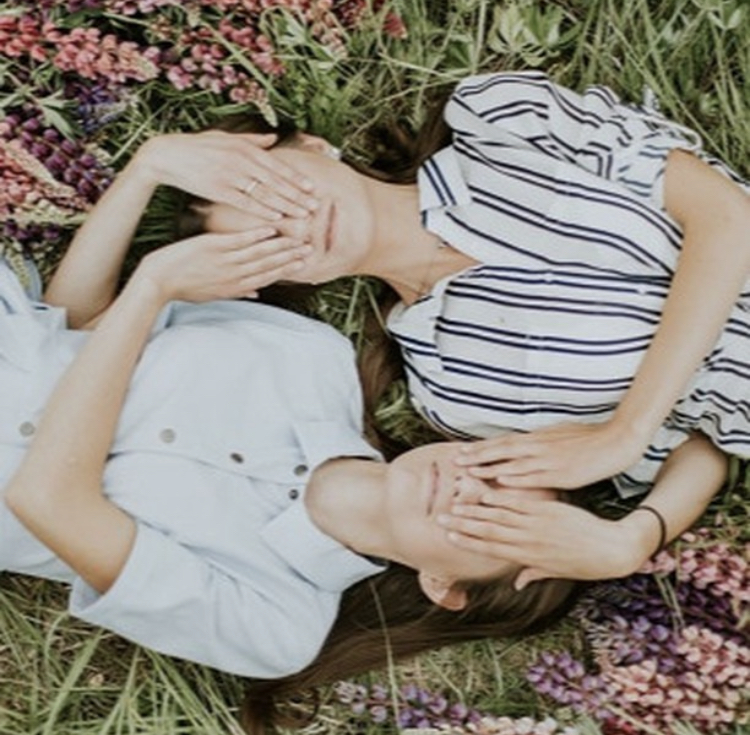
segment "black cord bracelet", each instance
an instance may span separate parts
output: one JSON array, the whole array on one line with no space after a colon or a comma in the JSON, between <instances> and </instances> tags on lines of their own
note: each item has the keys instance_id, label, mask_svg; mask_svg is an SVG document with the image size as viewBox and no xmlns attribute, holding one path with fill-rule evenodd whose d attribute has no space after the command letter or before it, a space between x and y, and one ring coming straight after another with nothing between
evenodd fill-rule
<instances>
[{"instance_id":1,"label":"black cord bracelet","mask_svg":"<svg viewBox=\"0 0 750 735\"><path fill-rule=\"evenodd\" d=\"M662 514L652 506L645 504L641 504L632 510L634 511L643 510L652 514L658 521L660 534L658 546L652 555L652 558L662 551L666 545L667 539L667 527L666 522Z\"/></svg>"}]
</instances>

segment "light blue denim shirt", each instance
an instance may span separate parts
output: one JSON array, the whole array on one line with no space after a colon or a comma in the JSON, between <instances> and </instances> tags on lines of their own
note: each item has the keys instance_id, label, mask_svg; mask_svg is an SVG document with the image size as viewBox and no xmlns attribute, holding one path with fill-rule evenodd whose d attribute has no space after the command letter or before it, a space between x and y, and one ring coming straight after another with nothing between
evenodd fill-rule
<instances>
[{"instance_id":1,"label":"light blue denim shirt","mask_svg":"<svg viewBox=\"0 0 750 735\"><path fill-rule=\"evenodd\" d=\"M383 570L322 533L310 520L303 503L307 480L316 466L334 456L380 457L361 437L361 396L350 343L331 328L293 314L246 301L203 304L172 303L162 314L135 373L104 476L105 493L137 521L136 541L120 577L104 596L96 593L27 532L4 505L0 503L0 569L71 582L70 613L156 650L245 676L278 677L301 669L315 657L336 616L341 594L351 584ZM35 302L36 294L25 294L5 263L0 264L0 482L5 485L21 458L55 382L86 337L65 328L64 311Z\"/></svg>"}]
</instances>

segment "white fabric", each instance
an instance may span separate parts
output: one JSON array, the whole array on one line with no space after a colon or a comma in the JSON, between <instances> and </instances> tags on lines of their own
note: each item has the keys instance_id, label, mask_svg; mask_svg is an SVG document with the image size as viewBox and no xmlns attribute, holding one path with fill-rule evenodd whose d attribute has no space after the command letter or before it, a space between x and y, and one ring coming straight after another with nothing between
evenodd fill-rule
<instances>
[{"instance_id":1,"label":"white fabric","mask_svg":"<svg viewBox=\"0 0 750 735\"><path fill-rule=\"evenodd\" d=\"M420 205L425 226L481 264L438 283L430 294L409 307L399 304L390 315L387 326L401 345L414 404L439 429L458 437L486 437L512 430L528 431L563 421L606 421L628 388L657 327L680 250L681 231L663 208L663 178L668 152L676 147L700 153L699 136L649 111L624 106L609 89L594 86L581 95L553 84L543 73L531 72L487 75L467 79L458 86L445 111L446 120L454 132L453 144L428 160L419 174ZM639 463L614 480L625 496L648 489L667 454L698 428L728 452L750 457L750 291L742 294L721 339ZM716 161L710 162L725 174L733 175Z\"/></svg>"},{"instance_id":2,"label":"white fabric","mask_svg":"<svg viewBox=\"0 0 750 735\"><path fill-rule=\"evenodd\" d=\"M106 594L99 596L23 528L4 505L0 503L0 569L73 582L70 612L149 647L241 675L275 678L302 668L316 655L337 613L341 592L356 581L383 570L320 532L307 516L303 501L306 482L313 468L335 455L378 456L361 437L361 401L352 348L346 339L325 325L257 303L232 302L201 305L173 304L164 311L135 373L104 478L105 493L137 521L136 543L120 577ZM5 264L0 262L0 483L3 487L20 461L50 390L86 336L65 329L63 311L29 301Z\"/></svg>"}]
</instances>

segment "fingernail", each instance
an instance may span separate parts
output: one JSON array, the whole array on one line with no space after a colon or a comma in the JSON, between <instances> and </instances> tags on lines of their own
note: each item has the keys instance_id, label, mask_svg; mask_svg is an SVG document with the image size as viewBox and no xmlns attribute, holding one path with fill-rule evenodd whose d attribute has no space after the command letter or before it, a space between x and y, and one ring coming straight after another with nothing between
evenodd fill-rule
<instances>
[{"instance_id":1,"label":"fingernail","mask_svg":"<svg viewBox=\"0 0 750 735\"><path fill-rule=\"evenodd\" d=\"M446 514L442 514L438 515L436 520L439 525L448 525L450 521L450 516Z\"/></svg>"},{"instance_id":2,"label":"fingernail","mask_svg":"<svg viewBox=\"0 0 750 735\"><path fill-rule=\"evenodd\" d=\"M314 248L309 245L303 245L295 248L295 253L301 256L309 254L313 252Z\"/></svg>"},{"instance_id":3,"label":"fingernail","mask_svg":"<svg viewBox=\"0 0 750 735\"><path fill-rule=\"evenodd\" d=\"M309 199L305 201L305 205L308 209L312 211L316 211L319 207L320 206L320 202L318 200L314 199Z\"/></svg>"},{"instance_id":4,"label":"fingernail","mask_svg":"<svg viewBox=\"0 0 750 735\"><path fill-rule=\"evenodd\" d=\"M313 191L315 187L314 188L314 184L311 180L307 179L302 179L300 183L303 188L308 191Z\"/></svg>"},{"instance_id":5,"label":"fingernail","mask_svg":"<svg viewBox=\"0 0 750 735\"><path fill-rule=\"evenodd\" d=\"M264 228L258 231L254 231L252 234L256 237L269 239L279 234L275 228Z\"/></svg>"},{"instance_id":6,"label":"fingernail","mask_svg":"<svg viewBox=\"0 0 750 735\"><path fill-rule=\"evenodd\" d=\"M305 218L308 216L309 212L308 210L300 208L294 208L293 212L293 216L300 219Z\"/></svg>"}]
</instances>

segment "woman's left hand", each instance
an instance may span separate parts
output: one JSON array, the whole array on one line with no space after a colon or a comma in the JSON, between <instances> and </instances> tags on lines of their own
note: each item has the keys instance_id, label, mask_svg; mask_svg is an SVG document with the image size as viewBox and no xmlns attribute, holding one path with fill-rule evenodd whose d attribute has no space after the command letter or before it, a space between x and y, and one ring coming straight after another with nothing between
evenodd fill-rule
<instances>
[{"instance_id":1,"label":"woman's left hand","mask_svg":"<svg viewBox=\"0 0 750 735\"><path fill-rule=\"evenodd\" d=\"M277 140L274 134L249 134L229 133L217 130L210 130L198 133L180 133L155 136L142 145L135 157L134 166L138 168L152 185L168 185L209 201L221 202L273 222L283 215L299 218L307 217L319 205L313 193L313 182L267 150Z\"/></svg>"},{"instance_id":2,"label":"woman's left hand","mask_svg":"<svg viewBox=\"0 0 750 735\"><path fill-rule=\"evenodd\" d=\"M640 540L626 525L599 517L583 509L562 501L533 498L530 491L500 488L483 492L480 504L454 504L451 513L439 517L438 521L449 533L449 540L458 547L481 554L504 559L520 565L522 569L515 581L516 588L521 589L533 581L546 578L568 578L582 580L593 580L625 576L637 570L647 554L640 547Z\"/></svg>"},{"instance_id":3,"label":"woman's left hand","mask_svg":"<svg viewBox=\"0 0 750 735\"><path fill-rule=\"evenodd\" d=\"M513 433L465 444L456 462L460 465L467 467L470 474L476 477L494 480L503 485L518 487L553 487L563 489L575 489L612 476L628 468L641 457L648 444L640 438L611 421L597 424L573 423L560 424L527 433Z\"/></svg>"}]
</instances>

